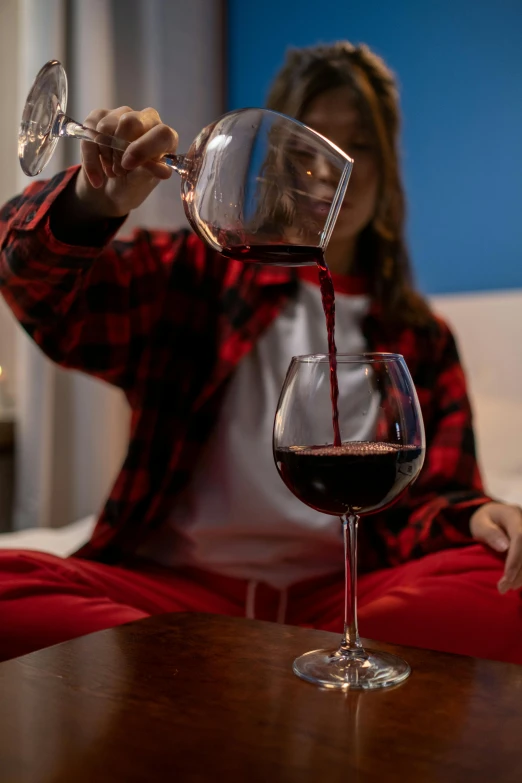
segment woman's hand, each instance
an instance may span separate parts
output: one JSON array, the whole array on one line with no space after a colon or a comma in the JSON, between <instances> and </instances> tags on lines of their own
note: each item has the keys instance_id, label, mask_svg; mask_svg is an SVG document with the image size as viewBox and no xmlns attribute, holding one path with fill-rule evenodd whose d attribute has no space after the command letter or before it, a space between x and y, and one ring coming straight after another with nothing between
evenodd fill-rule
<instances>
[{"instance_id":1,"label":"woman's hand","mask_svg":"<svg viewBox=\"0 0 522 783\"><path fill-rule=\"evenodd\" d=\"M176 153L178 138L177 133L162 122L156 110L149 108L135 112L129 107L125 106L114 110L94 110L87 118L84 124L104 134L113 135L132 142L123 154L108 147L89 142L81 142L83 166L76 181L76 196L80 205L91 218L123 217L142 203L161 180L168 179L172 173L172 169L158 161L165 153Z\"/></svg>"},{"instance_id":2,"label":"woman's hand","mask_svg":"<svg viewBox=\"0 0 522 783\"><path fill-rule=\"evenodd\" d=\"M511 589L515 590L522 588L522 510L517 506L494 502L489 502L477 509L470 520L470 530L474 538L487 544L497 552L507 552L504 574L498 584L499 592L503 594Z\"/></svg>"}]
</instances>

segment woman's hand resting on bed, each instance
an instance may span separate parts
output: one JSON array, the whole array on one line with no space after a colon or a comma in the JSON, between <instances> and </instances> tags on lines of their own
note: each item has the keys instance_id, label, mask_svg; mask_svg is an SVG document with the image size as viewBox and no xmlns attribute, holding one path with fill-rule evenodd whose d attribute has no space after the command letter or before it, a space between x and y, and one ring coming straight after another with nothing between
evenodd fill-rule
<instances>
[{"instance_id":1,"label":"woman's hand resting on bed","mask_svg":"<svg viewBox=\"0 0 522 783\"><path fill-rule=\"evenodd\" d=\"M522 588L522 509L517 506L494 502L489 502L477 509L470 520L470 528L472 535L476 540L484 542L497 552L507 552L504 574L498 584L499 592L505 593L509 590L516 590Z\"/></svg>"}]
</instances>

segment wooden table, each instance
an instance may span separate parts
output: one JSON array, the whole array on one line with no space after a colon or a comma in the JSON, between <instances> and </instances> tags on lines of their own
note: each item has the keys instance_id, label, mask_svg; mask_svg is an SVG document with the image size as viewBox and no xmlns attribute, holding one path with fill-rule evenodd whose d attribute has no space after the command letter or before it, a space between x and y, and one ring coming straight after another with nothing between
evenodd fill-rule
<instances>
[{"instance_id":1,"label":"wooden table","mask_svg":"<svg viewBox=\"0 0 522 783\"><path fill-rule=\"evenodd\" d=\"M372 646L397 652L408 659L414 671L409 680L396 688L372 692L326 692L295 677L291 669L292 658L309 649L338 644L338 635L255 621L191 614L161 616L94 634L0 664L0 782L7 783L96 783L222 781L248 783L345 783L373 781L409 783L522 783L522 667L388 645Z\"/></svg>"}]
</instances>

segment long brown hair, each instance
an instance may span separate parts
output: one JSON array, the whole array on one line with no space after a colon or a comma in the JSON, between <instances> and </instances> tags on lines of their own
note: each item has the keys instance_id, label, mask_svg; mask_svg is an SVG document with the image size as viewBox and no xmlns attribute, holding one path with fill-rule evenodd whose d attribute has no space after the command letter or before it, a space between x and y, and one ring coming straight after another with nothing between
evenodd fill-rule
<instances>
[{"instance_id":1,"label":"long brown hair","mask_svg":"<svg viewBox=\"0 0 522 783\"><path fill-rule=\"evenodd\" d=\"M334 88L347 85L352 88L363 120L368 126L376 142L380 174L380 187L375 216L359 237L355 270L368 275L372 297L380 304L384 318L391 324L423 325L431 320L429 306L414 287L412 272L405 236L405 199L400 167L399 145L400 115L397 85L393 74L383 61L365 45L355 46L347 42L289 50L282 68L274 80L267 99L267 107L302 120L310 103L320 94Z\"/></svg>"}]
</instances>

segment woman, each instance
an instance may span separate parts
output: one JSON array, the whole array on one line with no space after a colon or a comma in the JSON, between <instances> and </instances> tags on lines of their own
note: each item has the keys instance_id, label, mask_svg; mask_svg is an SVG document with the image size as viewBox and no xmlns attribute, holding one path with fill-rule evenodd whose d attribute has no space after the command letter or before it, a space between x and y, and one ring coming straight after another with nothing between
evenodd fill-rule
<instances>
[{"instance_id":1,"label":"woman","mask_svg":"<svg viewBox=\"0 0 522 783\"><path fill-rule=\"evenodd\" d=\"M83 143L83 165L31 186L2 212L0 278L3 295L26 330L53 360L112 382L124 390L133 412L129 452L90 542L74 557L65 560L31 552L0 553L0 625L10 630L0 652L4 658L159 612L182 610L208 611L339 630L343 604L342 549L338 520L315 513L291 495L278 476L271 455L272 422L278 395L291 355L326 351L326 333L315 271L249 267L216 255L189 233L138 232L128 242L112 239L124 219L171 171L154 159L176 150L177 136L151 108L138 112L124 107L90 114L86 124L133 141L121 159L110 150ZM522 515L518 508L494 502L484 494L476 461L465 381L452 335L413 288L404 236L404 200L397 152L399 116L395 83L384 63L366 48L343 43L291 52L270 93L268 106L303 120L353 155L356 161L350 187L326 254L336 287L338 347L345 353L369 350L404 353L418 390L427 432L427 458L419 480L392 510L364 520L360 543L359 621L362 636L522 663L522 629L519 592L522 585Z\"/></svg>"}]
</instances>

